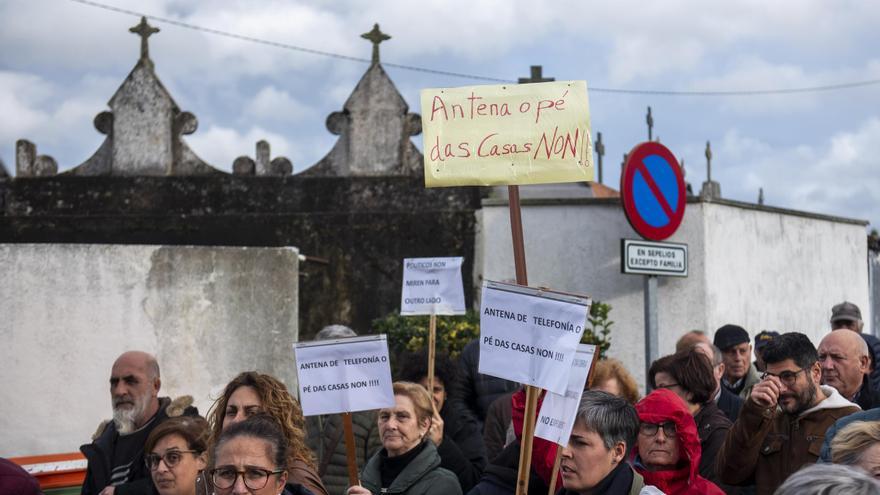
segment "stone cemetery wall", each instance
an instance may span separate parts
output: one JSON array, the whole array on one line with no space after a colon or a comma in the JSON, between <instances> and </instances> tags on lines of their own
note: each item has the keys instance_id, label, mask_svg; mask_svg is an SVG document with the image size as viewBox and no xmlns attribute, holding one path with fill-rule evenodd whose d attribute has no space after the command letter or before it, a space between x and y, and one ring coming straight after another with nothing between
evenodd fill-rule
<instances>
[{"instance_id":1,"label":"stone cemetery wall","mask_svg":"<svg viewBox=\"0 0 880 495\"><path fill-rule=\"evenodd\" d=\"M296 385L291 344L297 340L298 252L296 248L259 248L69 244L0 244L0 362L4 363L0 391L0 457L76 451L80 445L89 441L99 422L112 416L108 379L113 362L124 350L139 349L156 354L161 368L161 396L192 395L203 415L230 378L243 370L258 370L277 376L291 388Z\"/></svg>"}]
</instances>

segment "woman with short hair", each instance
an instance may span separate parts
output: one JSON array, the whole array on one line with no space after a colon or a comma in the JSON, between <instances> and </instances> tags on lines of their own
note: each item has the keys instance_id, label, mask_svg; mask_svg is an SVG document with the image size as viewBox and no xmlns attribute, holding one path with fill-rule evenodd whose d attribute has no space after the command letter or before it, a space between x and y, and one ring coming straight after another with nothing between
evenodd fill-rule
<instances>
[{"instance_id":1,"label":"woman with short hair","mask_svg":"<svg viewBox=\"0 0 880 495\"><path fill-rule=\"evenodd\" d=\"M395 403L393 407L380 409L378 415L378 426L383 448L368 461L361 475L361 485L348 488L347 495L369 495L390 494L413 495L461 495L462 491L457 478L453 473L440 467L441 460L433 443L428 438L433 415L432 399L425 388L418 384L409 382L394 382L393 387Z\"/></svg>"},{"instance_id":2,"label":"woman with short hair","mask_svg":"<svg viewBox=\"0 0 880 495\"><path fill-rule=\"evenodd\" d=\"M636 406L640 422L638 437L633 454L635 470L644 477L646 484L654 485L668 495L723 495L724 493L718 486L698 474L701 457L700 443L695 422L684 401L672 391L662 388L652 392L640 401Z\"/></svg>"},{"instance_id":3,"label":"woman with short hair","mask_svg":"<svg viewBox=\"0 0 880 495\"><path fill-rule=\"evenodd\" d=\"M661 493L654 487L646 486L643 478L626 461L636 439L640 421L635 408L624 399L602 391L584 391L567 446L562 449L560 469L564 489L559 495L612 494L616 495Z\"/></svg>"},{"instance_id":4,"label":"woman with short hair","mask_svg":"<svg viewBox=\"0 0 880 495\"><path fill-rule=\"evenodd\" d=\"M168 419L157 426L146 439L144 446L144 460L156 490L161 495L189 495L206 494L208 490L206 477L204 471L207 464L207 453L210 431L206 420L197 416L181 416Z\"/></svg>"},{"instance_id":5,"label":"woman with short hair","mask_svg":"<svg viewBox=\"0 0 880 495\"><path fill-rule=\"evenodd\" d=\"M846 465L859 468L875 478L880 479L880 423L872 421L859 421L846 426L836 434L831 443L831 458L833 463Z\"/></svg>"},{"instance_id":6,"label":"woman with short hair","mask_svg":"<svg viewBox=\"0 0 880 495\"><path fill-rule=\"evenodd\" d=\"M600 359L596 364L592 373L592 383L591 390L599 390L604 391L616 396L624 398L632 404L635 404L640 398L638 390L638 386L633 376L626 368L621 361L613 358Z\"/></svg>"},{"instance_id":7,"label":"woman with short hair","mask_svg":"<svg viewBox=\"0 0 880 495\"><path fill-rule=\"evenodd\" d=\"M305 442L304 419L300 405L281 381L270 375L252 371L241 373L228 383L223 392L208 412L208 419L212 428L213 438L218 438L225 429L254 415L262 412L271 416L279 425L289 446L288 452L289 456L285 466L289 471L289 491L296 493L300 484L316 495L328 495L315 467L313 454Z\"/></svg>"}]
</instances>

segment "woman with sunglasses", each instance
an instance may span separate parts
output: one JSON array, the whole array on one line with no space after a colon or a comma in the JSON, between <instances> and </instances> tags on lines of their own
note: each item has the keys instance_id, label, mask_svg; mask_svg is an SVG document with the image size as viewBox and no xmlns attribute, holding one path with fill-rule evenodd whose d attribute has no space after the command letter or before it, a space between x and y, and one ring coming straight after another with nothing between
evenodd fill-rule
<instances>
[{"instance_id":1,"label":"woman with sunglasses","mask_svg":"<svg viewBox=\"0 0 880 495\"><path fill-rule=\"evenodd\" d=\"M157 492L161 495L204 495L208 493L204 470L206 466L206 452L210 431L206 420L197 416L181 416L168 419L156 427L150 434L145 443L145 463Z\"/></svg>"},{"instance_id":2,"label":"woman with sunglasses","mask_svg":"<svg viewBox=\"0 0 880 495\"><path fill-rule=\"evenodd\" d=\"M673 392L667 389L657 389L636 404L640 425L633 456L635 469L643 477L646 484L655 486L668 495L723 495L724 493L718 486L702 477L698 473L701 456L700 443L695 422L684 401Z\"/></svg>"},{"instance_id":3,"label":"woman with sunglasses","mask_svg":"<svg viewBox=\"0 0 880 495\"><path fill-rule=\"evenodd\" d=\"M281 427L273 417L264 413L258 413L223 430L213 447L213 468L210 472L216 495L313 495L310 491L298 484L288 484L288 474L289 444Z\"/></svg>"}]
</instances>

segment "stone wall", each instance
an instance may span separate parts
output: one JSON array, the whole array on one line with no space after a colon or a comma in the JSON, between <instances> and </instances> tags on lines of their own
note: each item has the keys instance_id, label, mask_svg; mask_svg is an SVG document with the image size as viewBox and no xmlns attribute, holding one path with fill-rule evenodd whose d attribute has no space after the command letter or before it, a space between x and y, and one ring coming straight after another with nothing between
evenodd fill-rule
<instances>
[{"instance_id":1,"label":"stone wall","mask_svg":"<svg viewBox=\"0 0 880 495\"><path fill-rule=\"evenodd\" d=\"M229 380L240 371L256 369L276 376L293 388L297 384L291 344L297 340L298 252L295 248L258 248L36 244L0 244L0 361L4 364L0 391L0 457L75 451L88 440L101 420L111 417L108 379L113 360L125 350L140 349L156 354L161 368L162 396L192 395L202 415Z\"/></svg>"},{"instance_id":2,"label":"stone wall","mask_svg":"<svg viewBox=\"0 0 880 495\"><path fill-rule=\"evenodd\" d=\"M463 256L467 302L471 301L475 211L479 205L479 188L425 189L421 177L242 177L229 174L200 177L76 177L61 176L17 179L8 182L5 207L0 215L0 243L20 242L248 246L296 246L308 257L301 271L300 326L304 340L309 338L326 324L347 323L360 332L368 332L372 320L398 308L403 258L420 256Z\"/></svg>"}]
</instances>

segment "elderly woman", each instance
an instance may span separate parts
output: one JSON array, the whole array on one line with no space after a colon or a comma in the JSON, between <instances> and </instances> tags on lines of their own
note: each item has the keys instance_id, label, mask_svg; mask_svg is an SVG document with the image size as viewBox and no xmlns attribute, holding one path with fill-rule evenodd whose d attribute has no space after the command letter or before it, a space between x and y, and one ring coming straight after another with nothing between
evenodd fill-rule
<instances>
[{"instance_id":1,"label":"elderly woman","mask_svg":"<svg viewBox=\"0 0 880 495\"><path fill-rule=\"evenodd\" d=\"M831 443L831 458L833 463L857 467L875 478L880 479L880 423L872 421L859 421L845 427L837 433Z\"/></svg>"},{"instance_id":2,"label":"elderly woman","mask_svg":"<svg viewBox=\"0 0 880 495\"><path fill-rule=\"evenodd\" d=\"M158 425L146 439L144 461L150 472L153 484L160 495L191 495L207 493L207 483L204 473L207 461L207 449L210 433L208 423L201 417L182 416L169 419Z\"/></svg>"},{"instance_id":3,"label":"elderly woman","mask_svg":"<svg viewBox=\"0 0 880 495\"><path fill-rule=\"evenodd\" d=\"M732 425L730 421L713 400L713 396L716 385L711 362L707 356L699 350L692 348L659 359L653 363L649 371L649 382L652 388L670 390L680 397L685 403L697 426L700 441L701 459L699 466L699 475L719 485L720 481L715 472L714 461L725 440L726 436Z\"/></svg>"},{"instance_id":4,"label":"elderly woman","mask_svg":"<svg viewBox=\"0 0 880 495\"><path fill-rule=\"evenodd\" d=\"M455 474L440 467L441 460L433 443L428 437L433 415L430 395L421 385L409 382L395 382L393 386L395 406L379 410L378 419L379 434L384 447L368 461L361 475L362 486L349 487L348 495L369 495L390 494L413 495L461 495L462 491Z\"/></svg>"},{"instance_id":5,"label":"elderly woman","mask_svg":"<svg viewBox=\"0 0 880 495\"><path fill-rule=\"evenodd\" d=\"M644 477L646 484L654 485L668 495L723 495L723 491L716 485L697 474L701 456L700 445L695 422L684 401L673 392L667 389L657 389L641 400L636 406L640 422L639 432L634 453L634 464L636 471Z\"/></svg>"},{"instance_id":6,"label":"elderly woman","mask_svg":"<svg viewBox=\"0 0 880 495\"><path fill-rule=\"evenodd\" d=\"M429 436L437 448L441 461L441 467L453 472L458 478L463 492L467 492L477 483L486 464L485 446L479 424L448 400L448 391L458 386L458 379L455 366L445 354L439 352L435 358L435 372L432 395L437 414L433 418ZM418 383L428 389L427 370L428 357L427 352L407 353L401 360L399 374L400 380Z\"/></svg>"},{"instance_id":7,"label":"elderly woman","mask_svg":"<svg viewBox=\"0 0 880 495\"><path fill-rule=\"evenodd\" d=\"M635 472L626 460L635 442L639 428L639 420L635 408L624 399L602 391L584 391L568 443L562 450L560 469L564 489L559 495L616 494L640 494L661 493L653 487L646 487L642 476Z\"/></svg>"},{"instance_id":8,"label":"elderly woman","mask_svg":"<svg viewBox=\"0 0 880 495\"><path fill-rule=\"evenodd\" d=\"M290 457L288 440L285 433L273 416L263 413L259 413L225 428L215 441L213 452L213 467L211 477L216 495L248 494L253 495L273 495L288 494L311 495L309 491L296 484L295 491L287 484L288 474L287 464Z\"/></svg>"},{"instance_id":9,"label":"elderly woman","mask_svg":"<svg viewBox=\"0 0 880 495\"><path fill-rule=\"evenodd\" d=\"M258 413L265 413L271 416L281 427L289 447L286 451L290 454L285 466L289 471L289 491L296 493L300 484L316 495L328 495L314 466L313 455L305 442L304 419L298 402L291 395L285 385L276 378L266 374L251 371L239 374L226 387L222 395L209 410L208 418L212 428L213 438L218 438L225 429Z\"/></svg>"},{"instance_id":10,"label":"elderly woman","mask_svg":"<svg viewBox=\"0 0 880 495\"><path fill-rule=\"evenodd\" d=\"M638 387L635 380L632 375L628 372L623 363L616 359L610 358L598 361L594 368L592 376L593 377L591 390L599 390L607 392L619 397L623 397L632 404L635 404L639 399Z\"/></svg>"}]
</instances>

